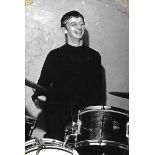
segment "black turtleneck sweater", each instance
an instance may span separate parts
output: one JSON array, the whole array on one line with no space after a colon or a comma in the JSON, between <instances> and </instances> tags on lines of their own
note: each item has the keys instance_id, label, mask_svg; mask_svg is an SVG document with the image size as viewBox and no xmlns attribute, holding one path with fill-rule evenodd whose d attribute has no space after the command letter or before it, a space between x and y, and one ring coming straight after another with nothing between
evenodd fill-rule
<instances>
[{"instance_id":1,"label":"black turtleneck sweater","mask_svg":"<svg viewBox=\"0 0 155 155\"><path fill-rule=\"evenodd\" d=\"M81 102L83 108L84 107L91 105L98 105L98 102L101 96L101 59L100 54L96 51L84 45L77 47L72 46L68 44L64 45L51 51L47 56L42 69L40 77L38 81L38 84L42 86L48 90L47 99L47 104L65 104L78 101Z\"/></svg>"}]
</instances>

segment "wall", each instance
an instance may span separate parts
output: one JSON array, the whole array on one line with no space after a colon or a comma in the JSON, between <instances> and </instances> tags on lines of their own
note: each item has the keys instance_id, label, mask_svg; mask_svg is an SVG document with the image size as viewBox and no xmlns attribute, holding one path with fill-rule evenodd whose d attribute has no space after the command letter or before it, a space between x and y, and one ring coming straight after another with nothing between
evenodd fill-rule
<instances>
[{"instance_id":1,"label":"wall","mask_svg":"<svg viewBox=\"0 0 155 155\"><path fill-rule=\"evenodd\" d=\"M86 29L87 29L85 37L87 44L92 48L96 50L101 54L102 60L102 64L105 71L106 85L106 105L114 106L122 108L128 110L129 106L129 100L114 96L109 94L110 91L125 92L129 92L129 36L128 25L129 27L128 6L128 0L61 0L57 1L53 0L31 0L31 3L26 5L25 18L26 25L25 38L26 45L25 52L25 70L26 68L25 77L28 79L36 83L40 74L41 69L46 56L49 51L62 45L66 42L63 34L60 28L60 20L63 14L71 10L76 10L80 12L84 15L86 23ZM32 89L26 86L25 89L25 100L26 114L36 119L41 118L41 110L36 108L33 103L31 99ZM39 129L39 133L44 132L42 125L44 123L42 122ZM38 133L37 128L34 132L34 135Z\"/></svg>"}]
</instances>

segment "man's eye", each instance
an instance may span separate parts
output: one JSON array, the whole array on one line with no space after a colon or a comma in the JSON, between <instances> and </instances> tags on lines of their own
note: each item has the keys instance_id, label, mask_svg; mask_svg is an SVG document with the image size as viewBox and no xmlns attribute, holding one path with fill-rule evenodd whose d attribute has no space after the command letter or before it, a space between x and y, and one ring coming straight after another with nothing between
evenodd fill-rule
<instances>
[{"instance_id":1,"label":"man's eye","mask_svg":"<svg viewBox=\"0 0 155 155\"><path fill-rule=\"evenodd\" d=\"M71 26L76 26L76 23L72 23Z\"/></svg>"}]
</instances>

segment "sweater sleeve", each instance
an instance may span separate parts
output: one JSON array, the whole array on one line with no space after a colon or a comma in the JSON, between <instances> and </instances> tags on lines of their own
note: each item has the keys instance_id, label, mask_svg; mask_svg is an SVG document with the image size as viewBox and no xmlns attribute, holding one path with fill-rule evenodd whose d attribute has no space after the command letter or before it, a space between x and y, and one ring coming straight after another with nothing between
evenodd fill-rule
<instances>
[{"instance_id":1,"label":"sweater sleeve","mask_svg":"<svg viewBox=\"0 0 155 155\"><path fill-rule=\"evenodd\" d=\"M48 90L50 85L51 79L52 64L52 59L51 61L52 55L48 54L43 65L40 76L38 82L38 84L42 86L43 87Z\"/></svg>"},{"instance_id":2,"label":"sweater sleeve","mask_svg":"<svg viewBox=\"0 0 155 155\"><path fill-rule=\"evenodd\" d=\"M52 55L49 53L46 58L43 65L40 75L39 80L38 78L38 82L37 84L43 87L47 90L48 90L52 81L51 80L52 63ZM47 96L47 93L39 92L41 91L36 90L34 94L33 93L32 98L33 102L38 96L43 95Z\"/></svg>"}]
</instances>

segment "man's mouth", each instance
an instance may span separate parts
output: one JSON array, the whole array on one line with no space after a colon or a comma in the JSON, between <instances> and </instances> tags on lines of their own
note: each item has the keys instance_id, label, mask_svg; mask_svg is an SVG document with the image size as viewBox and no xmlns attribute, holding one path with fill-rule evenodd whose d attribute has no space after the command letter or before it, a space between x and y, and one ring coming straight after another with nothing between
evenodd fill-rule
<instances>
[{"instance_id":1,"label":"man's mouth","mask_svg":"<svg viewBox=\"0 0 155 155\"><path fill-rule=\"evenodd\" d=\"M77 32L76 30L75 34L77 34L81 35L82 33L82 31Z\"/></svg>"}]
</instances>

